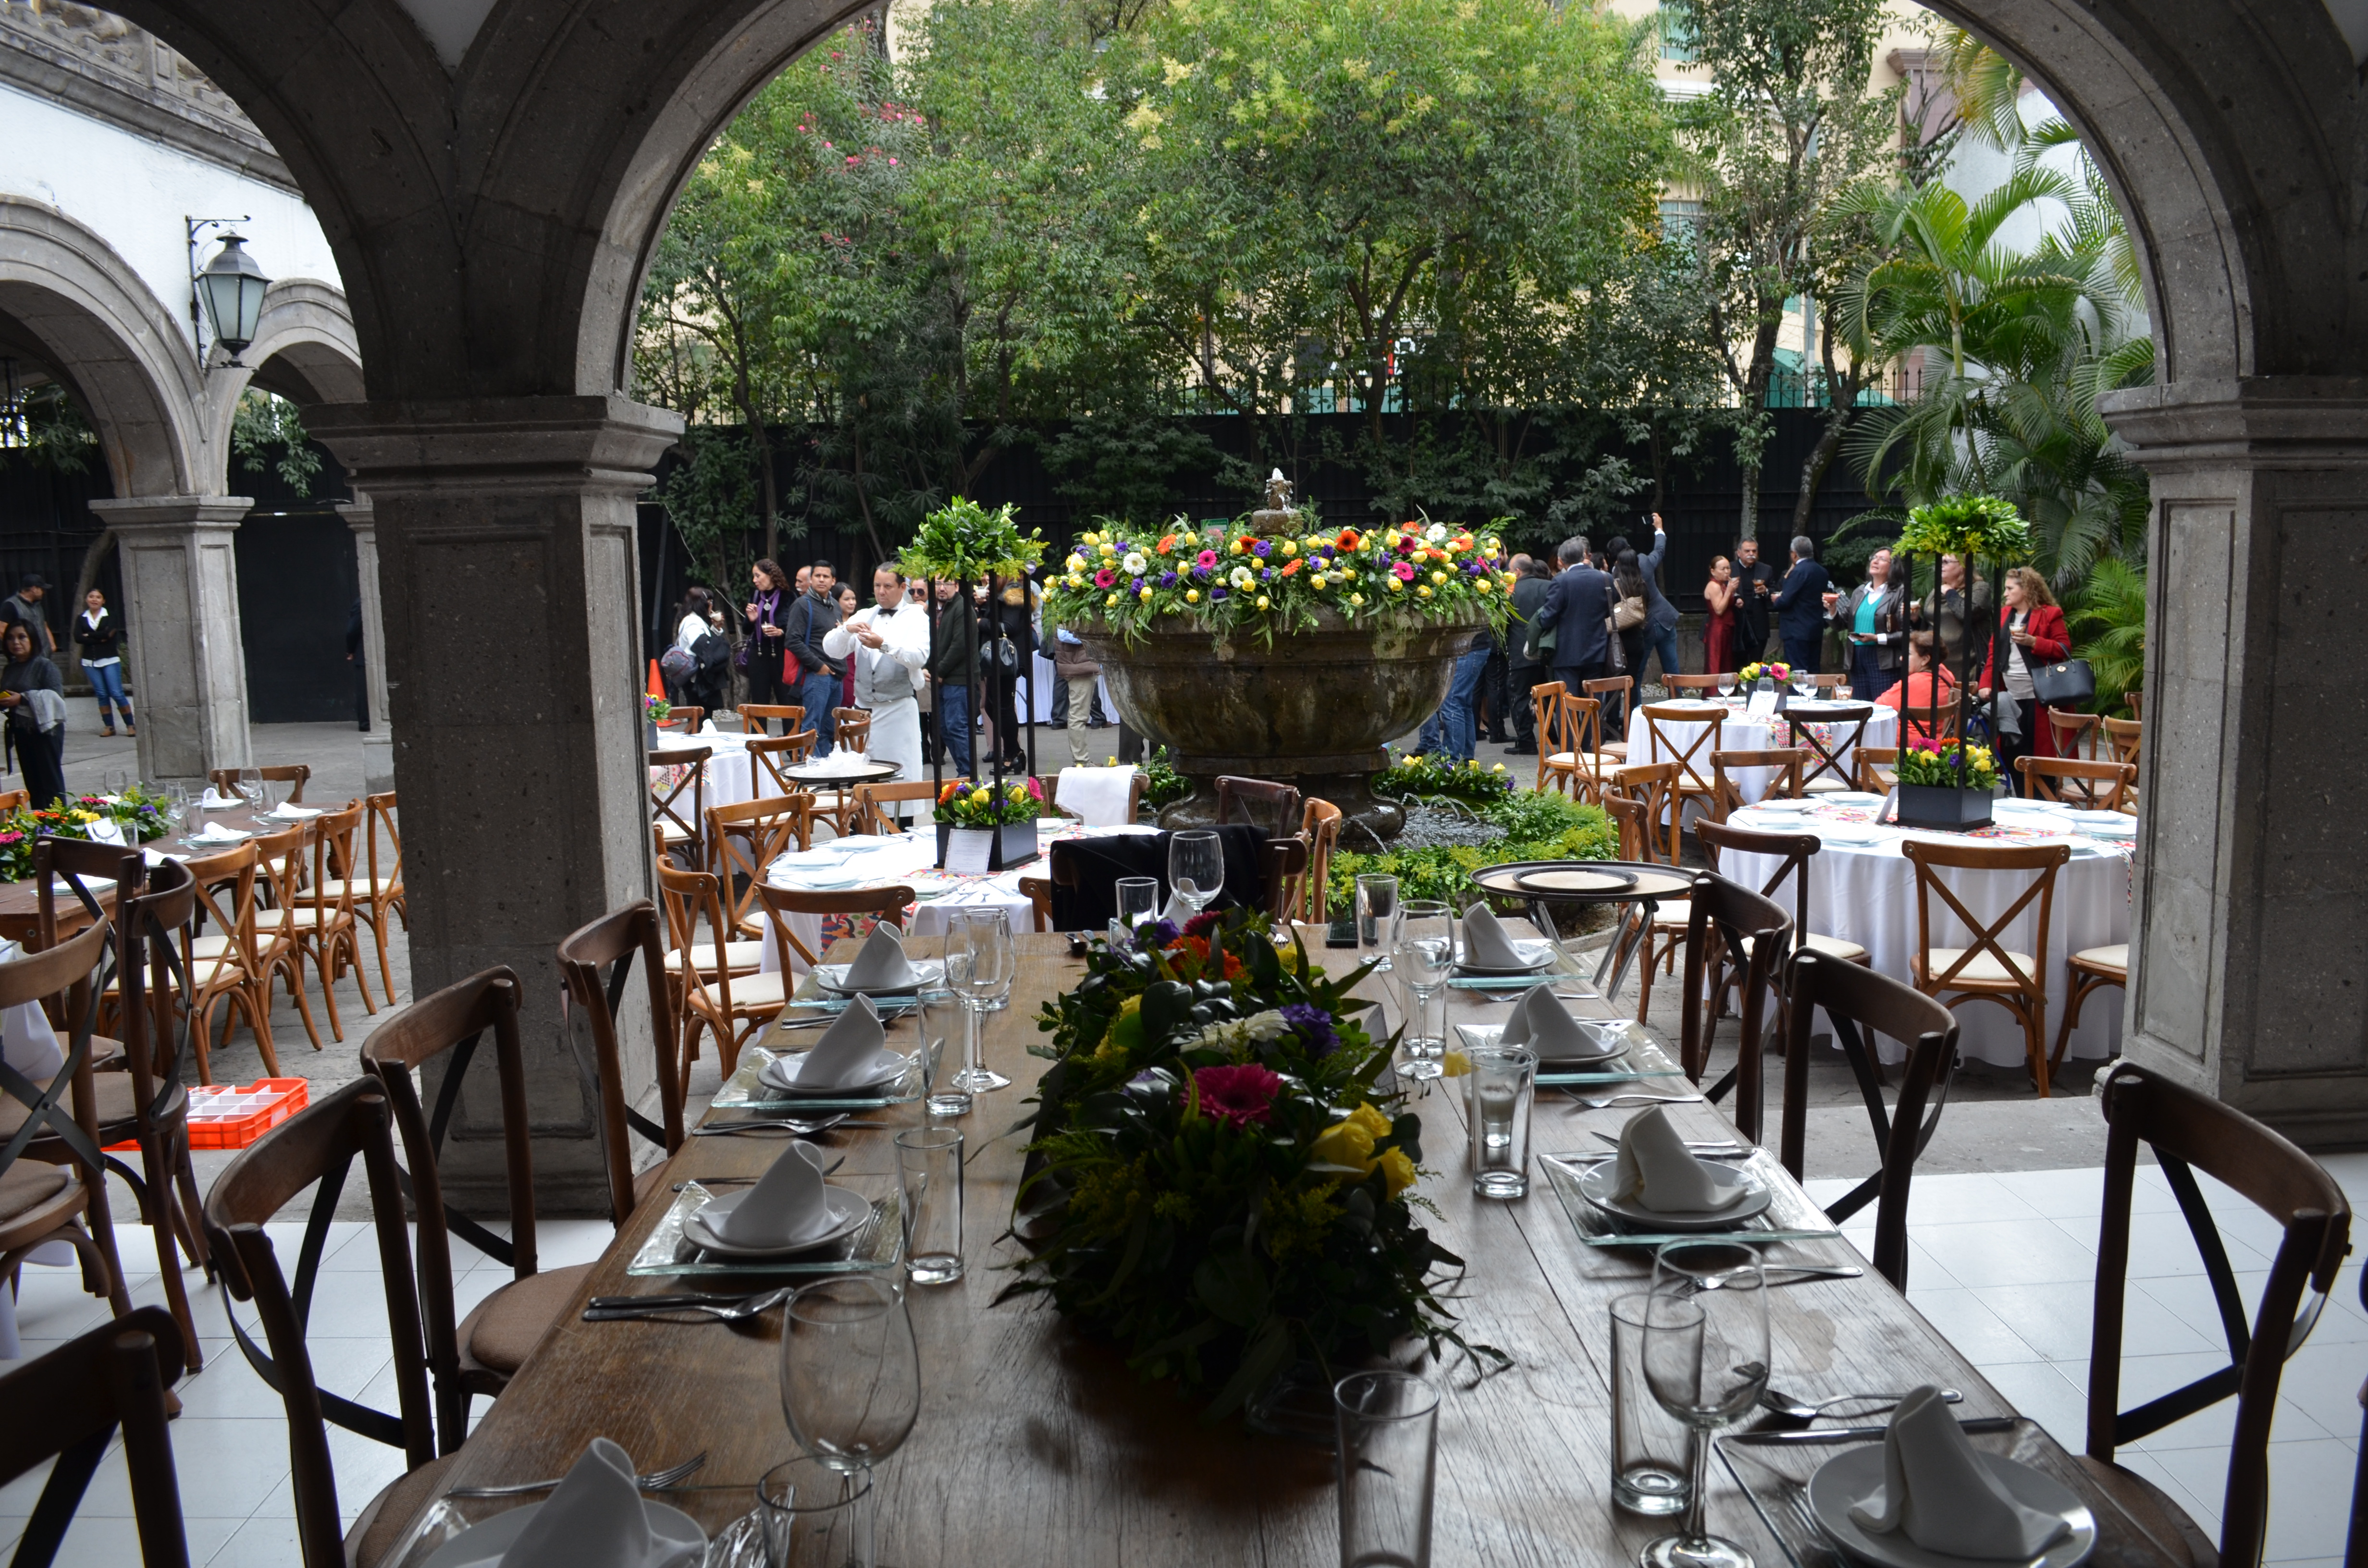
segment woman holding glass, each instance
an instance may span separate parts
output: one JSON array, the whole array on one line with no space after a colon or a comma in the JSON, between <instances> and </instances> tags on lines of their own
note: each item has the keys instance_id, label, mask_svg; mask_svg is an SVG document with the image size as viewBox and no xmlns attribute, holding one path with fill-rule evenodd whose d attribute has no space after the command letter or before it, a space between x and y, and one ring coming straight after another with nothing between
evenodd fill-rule
<instances>
[{"instance_id":1,"label":"woman holding glass","mask_svg":"<svg viewBox=\"0 0 2368 1568\"><path fill-rule=\"evenodd\" d=\"M1709 579L1703 590L1706 615L1704 627L1705 673L1719 674L1740 670L1740 661L1736 655L1736 602L1740 589L1728 557L1715 556L1711 563Z\"/></svg>"}]
</instances>

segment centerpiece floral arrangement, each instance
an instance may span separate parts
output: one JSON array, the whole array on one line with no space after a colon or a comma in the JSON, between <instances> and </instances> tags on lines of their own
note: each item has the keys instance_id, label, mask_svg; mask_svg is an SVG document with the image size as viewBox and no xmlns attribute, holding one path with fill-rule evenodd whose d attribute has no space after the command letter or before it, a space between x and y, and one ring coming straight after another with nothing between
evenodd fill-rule
<instances>
[{"instance_id":1,"label":"centerpiece floral arrangement","mask_svg":"<svg viewBox=\"0 0 2368 1568\"><path fill-rule=\"evenodd\" d=\"M667 720L672 710L672 705L666 698L654 694L645 694L643 699L645 716L650 722L662 723Z\"/></svg>"},{"instance_id":2,"label":"centerpiece floral arrangement","mask_svg":"<svg viewBox=\"0 0 2368 1568\"><path fill-rule=\"evenodd\" d=\"M1749 687L1764 676L1780 685L1789 682L1793 676L1793 668L1788 664L1773 661L1765 663L1755 662L1745 665L1737 673L1738 685Z\"/></svg>"},{"instance_id":3,"label":"centerpiece floral arrangement","mask_svg":"<svg viewBox=\"0 0 2368 1568\"><path fill-rule=\"evenodd\" d=\"M1896 762L1896 778L1900 785L1972 790L1985 795L1994 792L1999 778L1994 753L1987 746L1952 744L1941 747L1912 746L1902 749Z\"/></svg>"},{"instance_id":4,"label":"centerpiece floral arrangement","mask_svg":"<svg viewBox=\"0 0 2368 1568\"><path fill-rule=\"evenodd\" d=\"M1486 623L1500 630L1508 616L1511 579L1499 537L1423 519L1366 531L1320 528L1311 510L1301 508L1306 532L1279 536L1254 531L1246 521L1197 528L1181 516L1163 529L1142 529L1104 517L1044 579L1046 623L1078 628L1099 624L1134 636L1163 617L1178 617L1220 634L1246 628L1265 635L1315 629L1324 610L1357 624Z\"/></svg>"},{"instance_id":5,"label":"centerpiece floral arrangement","mask_svg":"<svg viewBox=\"0 0 2368 1568\"><path fill-rule=\"evenodd\" d=\"M1512 794L1512 784L1504 764L1485 765L1476 758L1460 760L1449 754L1418 754L1397 759L1372 779L1372 788L1378 794L1402 798L1447 798L1467 802L1485 803L1505 800Z\"/></svg>"},{"instance_id":6,"label":"centerpiece floral arrangement","mask_svg":"<svg viewBox=\"0 0 2368 1568\"><path fill-rule=\"evenodd\" d=\"M1042 1077L1014 1229L1033 1250L999 1298L1042 1293L1081 1327L1121 1346L1138 1374L1208 1392L1207 1420L1240 1410L1311 1362L1325 1382L1414 1338L1465 1347L1432 1281L1463 1262L1433 1242L1417 1218L1421 1121L1378 1085L1395 1041L1369 1034L1350 989L1367 971L1330 979L1294 939L1281 949L1268 916L1236 910L1141 926L1131 947L1094 943L1082 984L1048 1003L1039 1023L1053 1040L1031 1050L1053 1062Z\"/></svg>"},{"instance_id":7,"label":"centerpiece floral arrangement","mask_svg":"<svg viewBox=\"0 0 2368 1568\"><path fill-rule=\"evenodd\" d=\"M897 567L909 578L973 582L991 576L1007 581L1022 578L1042 560L1046 547L1039 533L1021 536L1016 519L1016 506L1008 504L991 513L966 497L957 496L923 517L914 538L898 557Z\"/></svg>"},{"instance_id":8,"label":"centerpiece floral arrangement","mask_svg":"<svg viewBox=\"0 0 2368 1568\"><path fill-rule=\"evenodd\" d=\"M1032 822L1047 812L1041 785L1033 775L1007 780L998 789L990 781L952 780L947 783L939 793L934 810L937 822L964 828L991 828L1011 824Z\"/></svg>"},{"instance_id":9,"label":"centerpiece floral arrangement","mask_svg":"<svg viewBox=\"0 0 2368 1568\"><path fill-rule=\"evenodd\" d=\"M55 806L36 810L21 806L0 817L0 880L23 881L33 875L34 843L41 836L88 840L92 824L109 821L120 825L127 846L146 843L165 836L169 830L165 797L135 784L118 796L88 794L67 798Z\"/></svg>"},{"instance_id":10,"label":"centerpiece floral arrangement","mask_svg":"<svg viewBox=\"0 0 2368 1568\"><path fill-rule=\"evenodd\" d=\"M2000 567L2028 560L2032 549L2028 525L2011 502L1993 495L1974 494L1945 496L1913 509L1894 548L1912 553L1936 555L1947 552Z\"/></svg>"}]
</instances>

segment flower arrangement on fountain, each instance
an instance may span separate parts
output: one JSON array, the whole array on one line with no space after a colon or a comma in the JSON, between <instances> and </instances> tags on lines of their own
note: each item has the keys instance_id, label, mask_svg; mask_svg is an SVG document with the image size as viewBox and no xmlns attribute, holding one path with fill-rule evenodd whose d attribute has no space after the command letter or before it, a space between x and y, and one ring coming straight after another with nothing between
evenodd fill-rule
<instances>
[{"instance_id":1,"label":"flower arrangement on fountain","mask_svg":"<svg viewBox=\"0 0 2368 1568\"><path fill-rule=\"evenodd\" d=\"M1793 667L1787 663L1770 661L1764 663L1757 662L1746 665L1737 673L1738 683L1748 687L1764 676L1780 685L1791 682L1793 674Z\"/></svg>"},{"instance_id":2,"label":"flower arrangement on fountain","mask_svg":"<svg viewBox=\"0 0 2368 1568\"><path fill-rule=\"evenodd\" d=\"M1253 529L1246 520L1201 528L1180 516L1164 529L1143 529L1104 517L1044 579L1047 625L1103 625L1132 635L1164 617L1178 617L1217 633L1253 629L1266 635L1315 628L1320 612L1328 610L1352 624L1486 623L1500 630L1508 616L1511 578L1499 537L1422 519L1370 530L1320 528L1310 509L1295 511L1305 531L1278 535Z\"/></svg>"},{"instance_id":3,"label":"flower arrangement on fountain","mask_svg":"<svg viewBox=\"0 0 2368 1568\"><path fill-rule=\"evenodd\" d=\"M1487 765L1476 758L1460 760L1451 754L1416 754L1394 760L1391 766L1374 777L1372 786L1377 793L1401 798L1424 799L1446 798L1482 804L1503 801L1514 792L1505 764Z\"/></svg>"},{"instance_id":4,"label":"flower arrangement on fountain","mask_svg":"<svg viewBox=\"0 0 2368 1568\"><path fill-rule=\"evenodd\" d=\"M1163 920L1141 926L1133 947L1094 943L1082 983L1047 1004L1039 1023L1053 1041L1030 1049L1053 1062L1040 1082L1030 1164L1014 1225L1034 1250L1003 1296L1042 1293L1080 1326L1121 1346L1138 1374L1210 1392L1207 1419L1227 1415L1310 1362L1330 1380L1413 1337L1463 1346L1429 1279L1463 1261L1435 1244L1416 1217L1421 1121L1378 1085L1395 1041L1369 1035L1349 990L1367 971L1333 980L1293 940L1281 949L1266 915L1237 910L1204 913L1180 929Z\"/></svg>"},{"instance_id":5,"label":"flower arrangement on fountain","mask_svg":"<svg viewBox=\"0 0 2368 1568\"><path fill-rule=\"evenodd\" d=\"M1952 744L1944 746L1909 746L1902 749L1896 762L1896 779L1902 786L1972 790L1983 795L1994 793L1999 778L1994 753L1987 746Z\"/></svg>"}]
</instances>

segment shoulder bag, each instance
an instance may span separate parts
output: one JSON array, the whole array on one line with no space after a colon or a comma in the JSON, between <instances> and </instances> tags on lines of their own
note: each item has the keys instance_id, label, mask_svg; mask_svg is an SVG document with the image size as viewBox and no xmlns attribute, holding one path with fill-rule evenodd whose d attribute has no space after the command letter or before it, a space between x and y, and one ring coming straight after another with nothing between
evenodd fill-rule
<instances>
[{"instance_id":1,"label":"shoulder bag","mask_svg":"<svg viewBox=\"0 0 2368 1568\"><path fill-rule=\"evenodd\" d=\"M1648 614L1645 599L1640 596L1632 596L1619 599L1613 613L1612 623L1616 631L1629 630L1644 623Z\"/></svg>"},{"instance_id":2,"label":"shoulder bag","mask_svg":"<svg viewBox=\"0 0 2368 1568\"><path fill-rule=\"evenodd\" d=\"M2072 710L2092 701L2095 696L2095 682L2092 668L2086 660L2075 658L2048 665L2032 666L2033 687L2037 699L2050 707Z\"/></svg>"},{"instance_id":3,"label":"shoulder bag","mask_svg":"<svg viewBox=\"0 0 2368 1568\"><path fill-rule=\"evenodd\" d=\"M1606 661L1607 675L1614 676L1629 674L1616 611L1606 618L1605 628L1607 643Z\"/></svg>"}]
</instances>

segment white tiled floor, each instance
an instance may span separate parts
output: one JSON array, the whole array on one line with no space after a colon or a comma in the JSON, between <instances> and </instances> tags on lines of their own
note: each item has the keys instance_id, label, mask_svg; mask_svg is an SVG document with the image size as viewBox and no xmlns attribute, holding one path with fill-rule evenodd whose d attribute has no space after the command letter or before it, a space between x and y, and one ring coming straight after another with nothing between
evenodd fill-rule
<instances>
[{"instance_id":1,"label":"white tiled floor","mask_svg":"<svg viewBox=\"0 0 2368 1568\"><path fill-rule=\"evenodd\" d=\"M2076 1452L2085 1447L2087 1384L2101 1171L2081 1170L1918 1176L1911 1191L1908 1300L2017 1406ZM2287 1362L2272 1430L2270 1563L2335 1563L2342 1555L2362 1422L2358 1394L2368 1369L2368 1315L2360 1305L2360 1263L2349 1263L2309 1342ZM2228 1356L2210 1290L2182 1216L2157 1168L2142 1167L2135 1188L2120 1406L2128 1409L2226 1365ZM2228 1400L2120 1451L2119 1460L2168 1491L2208 1533L2217 1534L2234 1403ZM2278 1231L2256 1208L2202 1177L2250 1315L2278 1243ZM2368 1193L2368 1154L2324 1156L2323 1163L2359 1209ZM1873 1209L1854 1217L1853 1243L1871 1252ZM1852 1183L1810 1182L1812 1194L1829 1202Z\"/></svg>"},{"instance_id":2,"label":"white tiled floor","mask_svg":"<svg viewBox=\"0 0 2368 1568\"><path fill-rule=\"evenodd\" d=\"M2017 1405L2076 1451L2082 1447L2100 1171L2081 1170L1920 1176L1912 1190L1909 1299ZM209 1364L180 1386L185 1412L171 1428L193 1562L266 1568L298 1564L280 1402L248 1368L224 1328L220 1293L204 1290L195 1302ZM2331 1564L2341 1556L2362 1422L2356 1396L2368 1368L2368 1332L2356 1263L2349 1265L2310 1342L2288 1363L2272 1435L2270 1562ZM2124 1409L2225 1364L2215 1310L2182 1220L2157 1172L2145 1168L2137 1187L2123 1372ZM365 1224L338 1224L323 1268L309 1342L322 1383L388 1410L394 1404L375 1249ZM2216 1533L2233 1405L2225 1403L2122 1451L2123 1460L2168 1490L2207 1531ZM59 1562L74 1566L131 1563L138 1556L119 1445L92 1483ZM19 1316L29 1356L103 1322L107 1306L79 1293L72 1271L28 1269ZM2276 1232L2249 1206L2206 1181L2249 1312L2265 1276ZM401 1468L394 1450L331 1429L340 1505L348 1521ZM593 1259L610 1239L605 1221L554 1221L539 1227L539 1252L550 1267ZM0 1489L0 1552L11 1551L41 1484L39 1473ZM501 1266L478 1258L458 1285L463 1313L507 1277ZM2359 1206L2368 1195L2368 1155L2333 1156L2323 1162ZM271 1227L281 1256L293 1259L300 1226ZM162 1304L154 1275L132 1282L137 1302ZM126 1265L147 1254L145 1233L127 1232ZM1871 1249L1871 1209L1851 1238ZM1811 1183L1829 1201L1851 1183Z\"/></svg>"}]
</instances>

